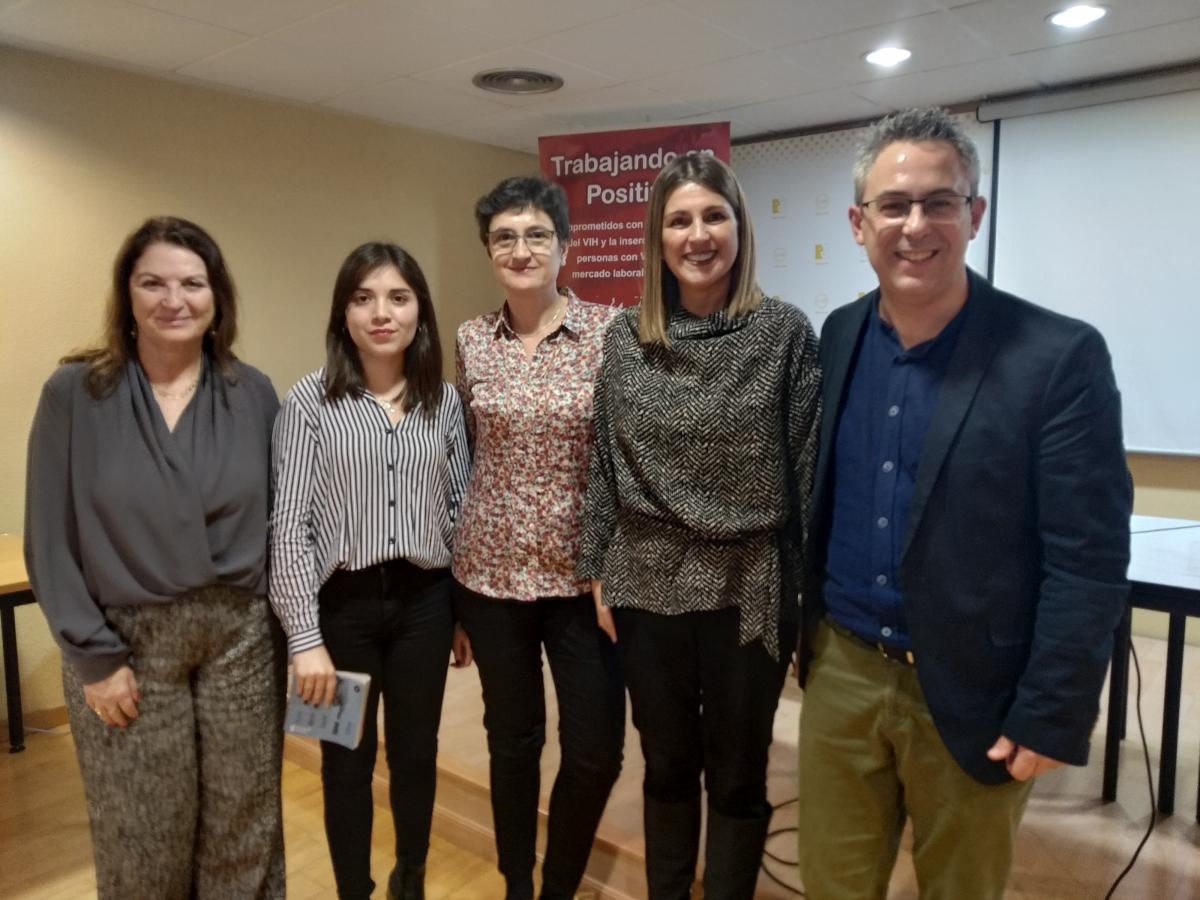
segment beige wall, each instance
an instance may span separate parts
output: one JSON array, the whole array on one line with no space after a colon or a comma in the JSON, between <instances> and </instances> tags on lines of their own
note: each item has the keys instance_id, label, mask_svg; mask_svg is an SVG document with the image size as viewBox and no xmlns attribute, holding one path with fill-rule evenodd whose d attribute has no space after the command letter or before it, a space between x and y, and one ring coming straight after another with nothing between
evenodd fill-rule
<instances>
[{"instance_id":1,"label":"beige wall","mask_svg":"<svg viewBox=\"0 0 1200 900\"><path fill-rule=\"evenodd\" d=\"M192 218L214 234L227 256L242 299L240 355L269 374L280 394L323 359L323 332L334 275L351 248L374 237L395 240L414 253L430 281L451 374L454 330L461 321L498 304L499 296L474 229L474 200L503 176L536 171L536 159L529 155L326 112L176 84L0 47L0 423L0 533L22 529L26 437L41 385L65 350L91 342L97 332L113 255L125 235L151 214L170 213ZM17 610L25 709L36 710L61 705L58 653L36 607Z\"/></svg>"},{"instance_id":2,"label":"beige wall","mask_svg":"<svg viewBox=\"0 0 1200 900\"><path fill-rule=\"evenodd\" d=\"M1135 512L1146 515L1164 516L1200 520L1200 458L1141 454L1129 454L1129 465L1135 484ZM1162 613L1136 611L1133 618L1133 628L1136 633L1165 638L1167 633L1167 615ZM1187 639L1190 644L1200 645L1200 620L1189 619L1187 629Z\"/></svg>"}]
</instances>

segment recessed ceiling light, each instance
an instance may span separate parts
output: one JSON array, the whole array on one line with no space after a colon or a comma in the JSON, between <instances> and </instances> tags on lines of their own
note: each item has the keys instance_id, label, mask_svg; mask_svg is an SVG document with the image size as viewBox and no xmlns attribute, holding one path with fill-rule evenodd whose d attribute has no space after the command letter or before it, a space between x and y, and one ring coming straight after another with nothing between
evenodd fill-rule
<instances>
[{"instance_id":1,"label":"recessed ceiling light","mask_svg":"<svg viewBox=\"0 0 1200 900\"><path fill-rule=\"evenodd\" d=\"M1049 17L1050 23L1063 28L1082 28L1102 18L1107 13L1104 8L1088 5L1075 5Z\"/></svg>"},{"instance_id":2,"label":"recessed ceiling light","mask_svg":"<svg viewBox=\"0 0 1200 900\"><path fill-rule=\"evenodd\" d=\"M560 89L564 83L562 78L554 74L525 69L496 69L477 73L472 79L472 83L477 87L491 92L520 95L546 93Z\"/></svg>"},{"instance_id":3,"label":"recessed ceiling light","mask_svg":"<svg viewBox=\"0 0 1200 900\"><path fill-rule=\"evenodd\" d=\"M890 47L885 47L866 54L865 59L872 64L884 67L892 67L910 58L912 53L904 48Z\"/></svg>"}]
</instances>

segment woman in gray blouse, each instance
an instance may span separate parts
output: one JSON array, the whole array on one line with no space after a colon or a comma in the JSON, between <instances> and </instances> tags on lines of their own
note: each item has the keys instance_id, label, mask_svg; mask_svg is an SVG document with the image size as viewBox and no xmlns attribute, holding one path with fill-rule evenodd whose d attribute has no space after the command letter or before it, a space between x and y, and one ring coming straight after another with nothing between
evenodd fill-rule
<instances>
[{"instance_id":1,"label":"woman in gray blouse","mask_svg":"<svg viewBox=\"0 0 1200 900\"><path fill-rule=\"evenodd\" d=\"M202 228L179 218L149 219L126 240L117 257L101 346L68 356L44 386L29 439L24 550L31 583L64 657L64 692L87 797L100 898L268 898L285 896L280 791L283 665L282 640L265 599L270 431L279 402L267 377L235 359L236 308L234 287L218 246Z\"/></svg>"},{"instance_id":2,"label":"woman in gray blouse","mask_svg":"<svg viewBox=\"0 0 1200 900\"><path fill-rule=\"evenodd\" d=\"M729 167L710 155L688 154L671 161L653 184L645 233L645 272L642 303L615 319L607 334L594 397L595 436L586 494L583 545L577 573L592 580L599 622L618 643L646 765L644 783L646 860L650 900L687 898L695 875L701 818L701 773L708 796L704 886L705 900L748 900L752 898L771 811L764 784L773 720L797 629L799 576L819 416L819 373L814 332L801 310L764 296L756 283L753 235L742 192Z\"/></svg>"},{"instance_id":3,"label":"woman in gray blouse","mask_svg":"<svg viewBox=\"0 0 1200 900\"><path fill-rule=\"evenodd\" d=\"M471 466L458 392L441 380L441 352L431 294L417 261L397 245L372 241L353 250L345 260L335 282L327 334L326 366L302 378L288 393L276 424L273 457L277 489L272 520L271 600L287 632L296 691L307 703L328 703L336 690L335 668L371 675L362 739L354 750L329 741L321 744L326 831L339 900L368 900L375 885L371 877L372 777L377 754L377 707L382 695L396 861L387 883L388 900L421 900L435 791L437 736L454 625L450 596L451 539ZM457 665L470 663L470 645L460 630L453 645Z\"/></svg>"}]
</instances>

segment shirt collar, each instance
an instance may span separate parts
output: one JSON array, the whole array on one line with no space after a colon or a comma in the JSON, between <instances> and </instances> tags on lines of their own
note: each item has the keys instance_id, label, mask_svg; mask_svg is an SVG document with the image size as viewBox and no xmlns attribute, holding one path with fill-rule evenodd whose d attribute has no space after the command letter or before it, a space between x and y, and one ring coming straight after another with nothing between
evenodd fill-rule
<instances>
[{"instance_id":1,"label":"shirt collar","mask_svg":"<svg viewBox=\"0 0 1200 900\"><path fill-rule=\"evenodd\" d=\"M567 304L562 320L556 328L546 337L552 337L561 331L574 340L578 340L581 333L583 312L582 307L583 301L568 288L559 288L559 294L566 298ZM519 337L511 323L507 300L498 311L496 326L493 334L496 339L503 337L514 338Z\"/></svg>"},{"instance_id":2,"label":"shirt collar","mask_svg":"<svg viewBox=\"0 0 1200 900\"><path fill-rule=\"evenodd\" d=\"M883 320L879 312L879 296L876 297L870 311L871 327L877 328L880 334L894 347L896 355L911 360L919 360L927 356L938 348L954 342L963 325L971 299L973 286L969 286L967 299L959 310L937 335L905 350L901 347L900 340L893 326Z\"/></svg>"}]
</instances>

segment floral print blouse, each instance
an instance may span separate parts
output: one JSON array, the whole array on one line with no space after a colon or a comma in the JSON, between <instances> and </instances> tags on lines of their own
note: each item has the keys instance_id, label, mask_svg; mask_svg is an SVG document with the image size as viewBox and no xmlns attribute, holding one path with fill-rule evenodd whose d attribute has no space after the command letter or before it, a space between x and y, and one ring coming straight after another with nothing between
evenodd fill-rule
<instances>
[{"instance_id":1,"label":"floral print blouse","mask_svg":"<svg viewBox=\"0 0 1200 900\"><path fill-rule=\"evenodd\" d=\"M593 383L600 366L605 330L619 309L585 302L569 292L562 324L540 342L530 359L508 320L507 306L464 323L458 330L456 342L457 387L462 399L473 456L473 470L458 522L452 566L455 578L468 589L492 598L524 601L587 594L591 585L575 575L592 434Z\"/></svg>"}]
</instances>

